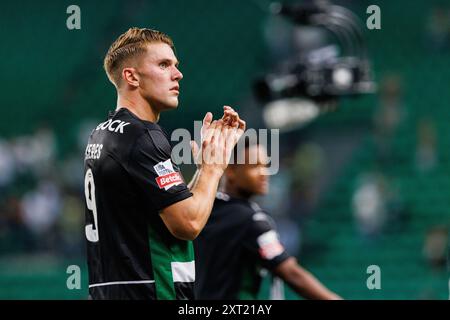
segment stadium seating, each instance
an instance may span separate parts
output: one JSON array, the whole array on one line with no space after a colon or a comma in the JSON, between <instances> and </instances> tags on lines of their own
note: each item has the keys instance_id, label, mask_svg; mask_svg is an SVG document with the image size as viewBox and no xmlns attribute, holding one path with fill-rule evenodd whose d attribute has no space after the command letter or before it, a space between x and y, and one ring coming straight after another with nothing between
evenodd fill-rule
<instances>
[{"instance_id":1,"label":"stadium seating","mask_svg":"<svg viewBox=\"0 0 450 320\"><path fill-rule=\"evenodd\" d=\"M367 242L358 234L352 210L352 198L358 174L372 170L377 154L374 133L370 130L346 169L321 203L320 208L305 228L306 245L302 262L331 288L347 299L448 299L448 274L445 267L432 268L422 254L427 233L431 228L441 225L449 228L450 224L449 134L450 130L448 126L450 93L447 86L450 81L450 66L449 53L433 53L428 50L425 28L425 23L431 8L423 3L408 8L408 17L395 14L395 6L401 12L401 2L389 2L390 11L382 11L383 25L378 34L368 33L370 52L373 57L378 81L394 69L402 78L403 90L403 104L408 114L395 132L391 141L391 161L381 164L378 169L389 178L390 184L398 189L407 212L407 218L398 229L387 230L372 242ZM414 164L417 141L417 127L422 118L430 119L436 128L437 146L437 164L430 172L419 173ZM325 117L324 125L337 124L345 126L361 120L369 129L373 126L372 119L377 103L371 103L372 109L364 107L367 99L362 99L363 108L357 109L357 102L348 108L342 105L339 112ZM380 266L382 290L368 290L366 283L367 277L366 268L373 264ZM395 25L397 32L385 31ZM320 121L314 125L320 126Z\"/></svg>"}]
</instances>

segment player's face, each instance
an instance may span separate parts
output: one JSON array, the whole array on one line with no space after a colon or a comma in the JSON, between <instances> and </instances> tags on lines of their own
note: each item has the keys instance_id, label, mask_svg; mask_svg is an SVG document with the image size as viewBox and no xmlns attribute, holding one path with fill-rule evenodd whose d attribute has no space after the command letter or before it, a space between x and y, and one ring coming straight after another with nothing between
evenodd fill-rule
<instances>
[{"instance_id":1,"label":"player's face","mask_svg":"<svg viewBox=\"0 0 450 320\"><path fill-rule=\"evenodd\" d=\"M257 145L249 147L246 151L246 163L241 165L234 166L234 179L238 188L250 194L259 195L267 194L269 187L269 178L267 165L268 161L266 149L262 146Z\"/></svg>"},{"instance_id":2,"label":"player's face","mask_svg":"<svg viewBox=\"0 0 450 320\"><path fill-rule=\"evenodd\" d=\"M165 43L150 43L147 48L147 52L139 59L137 71L139 78L139 89L141 94L152 107L160 111L168 109L172 109L178 107L179 86L179 82L183 77L182 73L178 70L178 61L171 47Z\"/></svg>"}]
</instances>

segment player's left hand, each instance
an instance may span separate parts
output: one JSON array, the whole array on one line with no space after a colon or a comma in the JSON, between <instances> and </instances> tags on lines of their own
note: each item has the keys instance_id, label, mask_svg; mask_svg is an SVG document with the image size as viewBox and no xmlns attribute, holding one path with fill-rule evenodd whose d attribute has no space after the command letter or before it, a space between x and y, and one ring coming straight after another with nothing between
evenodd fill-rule
<instances>
[{"instance_id":1,"label":"player's left hand","mask_svg":"<svg viewBox=\"0 0 450 320\"><path fill-rule=\"evenodd\" d=\"M246 122L241 119L240 119L239 115L232 107L228 106L224 106L223 109L224 109L224 113L222 119L225 126L236 127L240 130L245 131L245 123Z\"/></svg>"},{"instance_id":2,"label":"player's left hand","mask_svg":"<svg viewBox=\"0 0 450 320\"><path fill-rule=\"evenodd\" d=\"M227 141L225 154L229 154L245 131L246 127L246 124L244 120L240 119L239 115L234 109L229 106L223 106L224 113L221 119L221 122L223 126L223 130L225 130L222 134L224 139ZM201 140L202 144L207 133L210 129L213 118L212 112L207 112L204 118L202 123L201 134ZM200 146L193 140L191 142L191 148L194 162L199 170L200 170L202 161Z\"/></svg>"}]
</instances>

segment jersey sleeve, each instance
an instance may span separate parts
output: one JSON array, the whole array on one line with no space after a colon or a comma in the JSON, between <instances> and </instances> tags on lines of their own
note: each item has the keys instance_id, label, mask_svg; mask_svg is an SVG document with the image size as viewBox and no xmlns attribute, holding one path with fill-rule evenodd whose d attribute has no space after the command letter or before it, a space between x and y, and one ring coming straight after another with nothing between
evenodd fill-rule
<instances>
[{"instance_id":1,"label":"jersey sleeve","mask_svg":"<svg viewBox=\"0 0 450 320\"><path fill-rule=\"evenodd\" d=\"M281 243L273 221L268 215L262 212L258 212L253 214L249 223L247 232L244 241L244 245L253 255L257 256L263 267L271 270L290 257Z\"/></svg>"},{"instance_id":2,"label":"jersey sleeve","mask_svg":"<svg viewBox=\"0 0 450 320\"><path fill-rule=\"evenodd\" d=\"M131 151L128 163L128 170L133 180L137 182L139 188L143 193L145 197L150 200L157 211L161 210L168 206L192 196L192 194L186 185L179 169L171 160L171 147L170 143L164 134L160 131L156 130L147 131L137 139Z\"/></svg>"}]
</instances>

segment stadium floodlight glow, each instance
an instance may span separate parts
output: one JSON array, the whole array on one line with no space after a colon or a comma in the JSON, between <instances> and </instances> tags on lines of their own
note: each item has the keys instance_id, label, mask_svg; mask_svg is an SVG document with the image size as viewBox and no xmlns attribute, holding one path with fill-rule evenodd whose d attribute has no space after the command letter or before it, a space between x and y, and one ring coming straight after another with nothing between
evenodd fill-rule
<instances>
[{"instance_id":1,"label":"stadium floodlight glow","mask_svg":"<svg viewBox=\"0 0 450 320\"><path fill-rule=\"evenodd\" d=\"M337 87L342 89L343 90L349 89L353 81L353 75L350 69L343 67L338 67L332 71L332 78L333 82L336 86Z\"/></svg>"},{"instance_id":2,"label":"stadium floodlight glow","mask_svg":"<svg viewBox=\"0 0 450 320\"><path fill-rule=\"evenodd\" d=\"M363 37L361 24L358 18L349 10L340 6L332 5L328 0L317 0L293 4L274 3L270 6L273 14L284 16L294 22L295 27L302 25L311 26L325 29L336 38L338 44L329 44L323 47L305 52L298 52L295 57L284 61L280 61L275 70L257 79L254 83L254 91L258 99L270 110L263 113L276 116L273 111L275 106L283 113L286 109L286 99L298 98L312 102L307 104L295 102L289 104L290 114L296 114L294 108L309 108L311 103L320 107L325 104L334 103L342 96L354 96L376 92L376 86L372 79L371 67ZM275 123L285 123L291 127L292 121L280 122L278 118L269 123L265 121L270 127ZM299 117L298 124L304 124L306 117ZM300 27L297 32L302 32ZM281 100L280 104L275 102Z\"/></svg>"}]
</instances>

